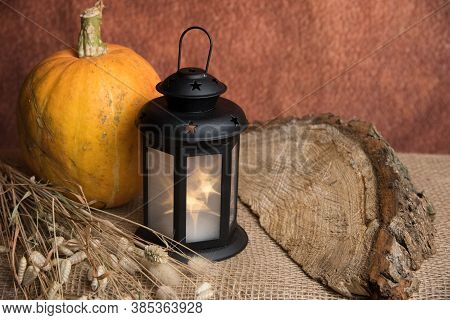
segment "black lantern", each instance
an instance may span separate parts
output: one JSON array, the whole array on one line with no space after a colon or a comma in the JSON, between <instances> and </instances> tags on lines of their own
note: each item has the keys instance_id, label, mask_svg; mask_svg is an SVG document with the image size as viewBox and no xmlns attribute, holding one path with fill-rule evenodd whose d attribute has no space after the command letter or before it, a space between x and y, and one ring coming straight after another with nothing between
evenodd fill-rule
<instances>
[{"instance_id":1,"label":"black lantern","mask_svg":"<svg viewBox=\"0 0 450 320\"><path fill-rule=\"evenodd\" d=\"M236 222L240 133L247 128L248 122L242 109L233 102L220 96L228 87L207 72L212 50L212 40L207 31L201 27L193 26L183 32L179 41L178 70L155 87L164 96L154 99L145 105L139 115L139 127L141 132L143 157L144 225L178 242L212 260L221 260L235 255L244 249L248 241L246 233ZM205 69L197 68L180 68L181 51L183 38L187 32L194 29L201 30L209 37L210 47ZM137 232L142 237L155 241L151 233L142 229Z\"/></svg>"}]
</instances>

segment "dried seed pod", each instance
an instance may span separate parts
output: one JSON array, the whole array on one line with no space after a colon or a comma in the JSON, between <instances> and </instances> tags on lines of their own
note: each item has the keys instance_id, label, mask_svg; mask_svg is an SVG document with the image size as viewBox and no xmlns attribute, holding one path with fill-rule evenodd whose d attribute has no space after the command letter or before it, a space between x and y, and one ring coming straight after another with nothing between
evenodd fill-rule
<instances>
[{"instance_id":1,"label":"dried seed pod","mask_svg":"<svg viewBox=\"0 0 450 320\"><path fill-rule=\"evenodd\" d=\"M0 245L0 253L8 253L9 251L7 247L3 245Z\"/></svg>"},{"instance_id":2,"label":"dried seed pod","mask_svg":"<svg viewBox=\"0 0 450 320\"><path fill-rule=\"evenodd\" d=\"M198 300L208 300L214 297L214 291L212 290L206 290L208 291L204 291L198 295L197 294L195 299Z\"/></svg>"},{"instance_id":3,"label":"dried seed pod","mask_svg":"<svg viewBox=\"0 0 450 320\"><path fill-rule=\"evenodd\" d=\"M78 251L68 258L71 262L73 266L74 265L81 262L87 258L86 252L84 251Z\"/></svg>"},{"instance_id":4,"label":"dried seed pod","mask_svg":"<svg viewBox=\"0 0 450 320\"><path fill-rule=\"evenodd\" d=\"M37 277L40 271L40 270L38 267L31 265L27 267L23 277L22 284L25 287L29 286Z\"/></svg>"},{"instance_id":5,"label":"dried seed pod","mask_svg":"<svg viewBox=\"0 0 450 320\"><path fill-rule=\"evenodd\" d=\"M138 264L130 258L126 256L123 256L119 261L119 265L130 274L134 274L140 269Z\"/></svg>"},{"instance_id":6,"label":"dried seed pod","mask_svg":"<svg viewBox=\"0 0 450 320\"><path fill-rule=\"evenodd\" d=\"M175 291L172 287L168 286L162 286L158 288L156 292L155 297L158 300L173 300L177 299L177 296Z\"/></svg>"},{"instance_id":7,"label":"dried seed pod","mask_svg":"<svg viewBox=\"0 0 450 320\"><path fill-rule=\"evenodd\" d=\"M204 291L211 290L212 288L211 284L207 282L203 282L199 284L196 289L195 293L198 294L202 293Z\"/></svg>"},{"instance_id":8,"label":"dried seed pod","mask_svg":"<svg viewBox=\"0 0 450 320\"><path fill-rule=\"evenodd\" d=\"M75 252L80 250L84 247L78 239L69 239L64 245L69 249Z\"/></svg>"},{"instance_id":9,"label":"dried seed pod","mask_svg":"<svg viewBox=\"0 0 450 320\"><path fill-rule=\"evenodd\" d=\"M160 246L151 244L146 246L145 245L144 253L147 260L152 263L167 263L168 259L168 254L166 250Z\"/></svg>"},{"instance_id":10,"label":"dried seed pod","mask_svg":"<svg viewBox=\"0 0 450 320\"><path fill-rule=\"evenodd\" d=\"M162 284L170 286L176 286L180 284L181 282L181 278L179 273L174 267L167 263L166 264L162 264L158 263L159 264L150 264L149 267L149 271L155 279L161 282Z\"/></svg>"},{"instance_id":11,"label":"dried seed pod","mask_svg":"<svg viewBox=\"0 0 450 320\"><path fill-rule=\"evenodd\" d=\"M119 268L119 262L118 258L114 254L110 254L110 261L112 268L113 269L115 270Z\"/></svg>"},{"instance_id":12,"label":"dried seed pod","mask_svg":"<svg viewBox=\"0 0 450 320\"><path fill-rule=\"evenodd\" d=\"M106 273L106 268L102 265L101 265L95 269L94 267L90 266L88 270L88 274L87 277L89 281L91 281L95 278L96 278L100 277Z\"/></svg>"},{"instance_id":13,"label":"dried seed pod","mask_svg":"<svg viewBox=\"0 0 450 320\"><path fill-rule=\"evenodd\" d=\"M38 267L38 268L42 268L46 263L46 258L38 251L33 251L29 256L29 260L30 264L32 264Z\"/></svg>"},{"instance_id":14,"label":"dried seed pod","mask_svg":"<svg viewBox=\"0 0 450 320\"><path fill-rule=\"evenodd\" d=\"M50 300L55 300L58 298L57 295L58 291L61 287L61 285L59 282L55 281L54 281L49 289L47 293L47 299Z\"/></svg>"},{"instance_id":15,"label":"dried seed pod","mask_svg":"<svg viewBox=\"0 0 450 320\"><path fill-rule=\"evenodd\" d=\"M133 246L131 246L128 251L131 252L135 253L138 256L143 258L145 257L145 253L144 250L141 249L137 247Z\"/></svg>"},{"instance_id":16,"label":"dried seed pod","mask_svg":"<svg viewBox=\"0 0 450 320\"><path fill-rule=\"evenodd\" d=\"M70 260L68 259L66 259L61 262L60 272L61 274L61 284L62 284L66 283L69 278L71 270L72 265Z\"/></svg>"},{"instance_id":17,"label":"dried seed pod","mask_svg":"<svg viewBox=\"0 0 450 320\"><path fill-rule=\"evenodd\" d=\"M106 286L107 288L108 282L108 277L105 277L98 280L99 291L100 290L105 290Z\"/></svg>"},{"instance_id":18,"label":"dried seed pod","mask_svg":"<svg viewBox=\"0 0 450 320\"><path fill-rule=\"evenodd\" d=\"M106 268L102 265L101 265L97 268L96 277L100 277L104 275L106 272Z\"/></svg>"},{"instance_id":19,"label":"dried seed pod","mask_svg":"<svg viewBox=\"0 0 450 320\"><path fill-rule=\"evenodd\" d=\"M188 267L192 273L199 274L201 275L206 273L207 271L210 272L212 264L210 261L200 256L193 256L188 262Z\"/></svg>"},{"instance_id":20,"label":"dried seed pod","mask_svg":"<svg viewBox=\"0 0 450 320\"><path fill-rule=\"evenodd\" d=\"M23 255L19 261L17 273L18 279L19 284L22 284L23 279L25 271L27 267L27 260L24 255Z\"/></svg>"},{"instance_id":21,"label":"dried seed pod","mask_svg":"<svg viewBox=\"0 0 450 320\"><path fill-rule=\"evenodd\" d=\"M93 278L93 279L91 283L91 288L93 291L97 291L97 290L99 286L98 280L97 278Z\"/></svg>"},{"instance_id":22,"label":"dried seed pod","mask_svg":"<svg viewBox=\"0 0 450 320\"><path fill-rule=\"evenodd\" d=\"M131 246L129 240L123 237L122 236L119 240L118 245L118 252L127 252L129 247Z\"/></svg>"},{"instance_id":23,"label":"dried seed pod","mask_svg":"<svg viewBox=\"0 0 450 320\"><path fill-rule=\"evenodd\" d=\"M90 266L87 273L87 277L88 281L92 282L94 278L94 271L92 266Z\"/></svg>"},{"instance_id":24,"label":"dried seed pod","mask_svg":"<svg viewBox=\"0 0 450 320\"><path fill-rule=\"evenodd\" d=\"M98 278L105 274L106 272L106 268L102 265L99 266L95 268L94 267L90 267L89 271L90 271L92 279L94 278Z\"/></svg>"},{"instance_id":25,"label":"dried seed pod","mask_svg":"<svg viewBox=\"0 0 450 320\"><path fill-rule=\"evenodd\" d=\"M38 251L33 251L30 255L29 257L30 263L36 266L44 271L50 271L51 269L51 264L49 263L48 262L44 255L42 254Z\"/></svg>"},{"instance_id":26,"label":"dried seed pod","mask_svg":"<svg viewBox=\"0 0 450 320\"><path fill-rule=\"evenodd\" d=\"M103 220L102 223L107 227L111 229L114 229L115 227L115 226L111 221L107 220Z\"/></svg>"},{"instance_id":27,"label":"dried seed pod","mask_svg":"<svg viewBox=\"0 0 450 320\"><path fill-rule=\"evenodd\" d=\"M59 245L58 248L58 253L65 256L69 256L68 257L73 255L74 253L74 252L65 246L63 245Z\"/></svg>"},{"instance_id":28,"label":"dried seed pod","mask_svg":"<svg viewBox=\"0 0 450 320\"><path fill-rule=\"evenodd\" d=\"M93 275L97 281L98 285L98 290L104 290L106 287L108 283L108 278L106 275L106 268L102 265L100 265L97 269L95 273L93 273Z\"/></svg>"},{"instance_id":29,"label":"dried seed pod","mask_svg":"<svg viewBox=\"0 0 450 320\"><path fill-rule=\"evenodd\" d=\"M212 288L211 284L207 282L203 282L197 287L195 293L196 297L194 298L197 300L204 300L211 299L214 295L214 291Z\"/></svg>"},{"instance_id":30,"label":"dried seed pod","mask_svg":"<svg viewBox=\"0 0 450 320\"><path fill-rule=\"evenodd\" d=\"M55 248L63 244L65 240L64 237L59 236L58 237L54 237L47 239L49 240L47 241L53 245L51 246Z\"/></svg>"},{"instance_id":31,"label":"dried seed pod","mask_svg":"<svg viewBox=\"0 0 450 320\"><path fill-rule=\"evenodd\" d=\"M108 282L107 276L105 276L106 272L106 268L102 265L99 265L96 270L91 266L88 271L87 277L90 282L91 280L91 289L94 291L100 290L104 290L107 286Z\"/></svg>"}]
</instances>

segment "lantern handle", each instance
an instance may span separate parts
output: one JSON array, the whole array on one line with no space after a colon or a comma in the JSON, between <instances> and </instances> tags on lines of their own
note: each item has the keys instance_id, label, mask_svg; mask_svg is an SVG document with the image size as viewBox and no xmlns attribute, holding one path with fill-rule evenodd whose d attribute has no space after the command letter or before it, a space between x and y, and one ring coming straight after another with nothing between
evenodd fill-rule
<instances>
[{"instance_id":1,"label":"lantern handle","mask_svg":"<svg viewBox=\"0 0 450 320\"><path fill-rule=\"evenodd\" d=\"M182 42L184 37L186 33L194 29L197 29L203 31L207 36L209 40L210 46L207 60L205 69L205 73L207 73L209 66L211 56L212 52L212 48L213 46L211 37L209 33L203 28L199 26L192 26L188 28L181 34L179 41L178 60L178 64L177 71L181 70L180 69L181 60L182 46Z\"/></svg>"}]
</instances>

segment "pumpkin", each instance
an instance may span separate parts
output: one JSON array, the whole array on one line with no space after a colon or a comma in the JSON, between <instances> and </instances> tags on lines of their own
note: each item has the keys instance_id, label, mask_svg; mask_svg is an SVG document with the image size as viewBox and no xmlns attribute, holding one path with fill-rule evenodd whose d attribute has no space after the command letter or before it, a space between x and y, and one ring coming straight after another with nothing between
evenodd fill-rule
<instances>
[{"instance_id":1,"label":"pumpkin","mask_svg":"<svg viewBox=\"0 0 450 320\"><path fill-rule=\"evenodd\" d=\"M154 88L160 80L154 69L147 61L132 50L119 45L102 43L100 35L100 29L103 5L100 0L93 8L86 9L81 16L81 29L77 53L69 49L56 52L38 64L31 72L25 81L21 90L17 114L20 142L25 162L36 175L53 183L79 193L79 185L88 201L96 200L96 206L105 207L114 207L127 203L139 193L140 188L138 150L138 131L135 125L135 118L142 105L159 95Z\"/></svg>"}]
</instances>

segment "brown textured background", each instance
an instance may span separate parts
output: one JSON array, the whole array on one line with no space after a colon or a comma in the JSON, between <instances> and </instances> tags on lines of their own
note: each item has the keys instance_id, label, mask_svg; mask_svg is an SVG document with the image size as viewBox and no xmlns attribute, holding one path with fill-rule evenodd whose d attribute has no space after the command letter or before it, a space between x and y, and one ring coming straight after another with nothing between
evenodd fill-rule
<instances>
[{"instance_id":1,"label":"brown textured background","mask_svg":"<svg viewBox=\"0 0 450 320\"><path fill-rule=\"evenodd\" d=\"M317 0L313 1L227 0L208 1L104 0L107 7L104 12L103 41L121 44L132 48L151 62L162 78L175 71L178 37L185 28L194 24L203 26L211 32L215 44L210 71L229 86L227 96L242 105L251 120L270 120L297 102L301 101L282 115L302 115L313 112L334 112L346 118L358 117L373 122L396 149L404 151L450 153L450 5L409 31L338 79L312 95L307 95L399 33L448 1L444 0L360 0ZM65 43L72 45L76 43L79 27L79 12L93 4L94 0L48 0L44 1L20 0L0 0L0 148L14 148L17 144L15 120L15 108L20 87L27 73L42 59L51 53L64 47L62 43L7 6L6 3L50 32ZM183 65L203 65L207 49L205 39L195 34L186 38Z\"/></svg>"}]
</instances>

